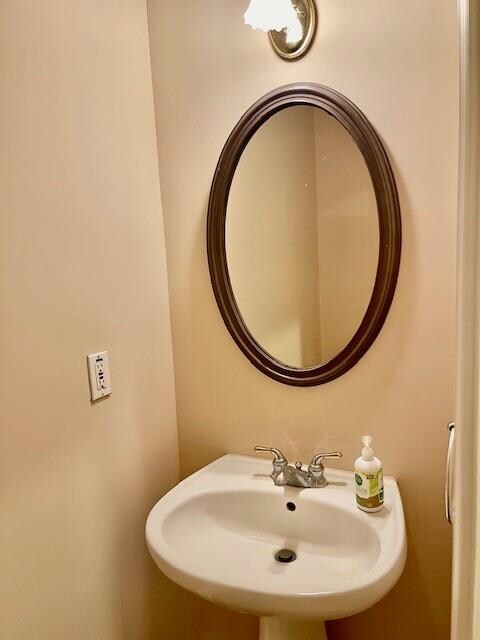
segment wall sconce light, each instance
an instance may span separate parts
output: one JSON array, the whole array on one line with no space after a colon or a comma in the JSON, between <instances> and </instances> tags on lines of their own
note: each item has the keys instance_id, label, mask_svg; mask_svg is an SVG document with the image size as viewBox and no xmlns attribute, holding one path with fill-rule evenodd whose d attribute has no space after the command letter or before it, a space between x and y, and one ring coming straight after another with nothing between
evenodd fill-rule
<instances>
[{"instance_id":1,"label":"wall sconce light","mask_svg":"<svg viewBox=\"0 0 480 640\"><path fill-rule=\"evenodd\" d=\"M244 16L245 23L254 29L258 29L269 33L269 38L275 52L281 57L288 60L299 58L307 52L311 45L316 31L317 13L314 0L250 0L249 6Z\"/></svg>"}]
</instances>

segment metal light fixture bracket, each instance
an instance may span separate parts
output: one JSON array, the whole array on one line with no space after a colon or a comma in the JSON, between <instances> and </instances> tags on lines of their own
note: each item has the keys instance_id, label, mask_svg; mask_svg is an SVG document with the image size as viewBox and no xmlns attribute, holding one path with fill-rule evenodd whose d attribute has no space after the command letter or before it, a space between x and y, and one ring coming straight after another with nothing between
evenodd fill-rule
<instances>
[{"instance_id":1,"label":"metal light fixture bracket","mask_svg":"<svg viewBox=\"0 0 480 640\"><path fill-rule=\"evenodd\" d=\"M296 11L300 21L302 29L302 36L299 41L292 43L288 42L288 37L287 30L277 31L269 31L269 37L273 48L278 55L284 59L289 60L294 60L303 56L309 49L313 42L317 26L317 10L314 0L291 0Z\"/></svg>"}]
</instances>

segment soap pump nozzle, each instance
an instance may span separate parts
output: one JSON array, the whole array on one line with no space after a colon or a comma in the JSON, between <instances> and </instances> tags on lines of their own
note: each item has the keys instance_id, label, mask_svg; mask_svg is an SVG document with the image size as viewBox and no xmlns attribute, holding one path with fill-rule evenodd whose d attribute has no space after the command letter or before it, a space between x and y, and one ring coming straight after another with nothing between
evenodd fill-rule
<instances>
[{"instance_id":1,"label":"soap pump nozzle","mask_svg":"<svg viewBox=\"0 0 480 640\"><path fill-rule=\"evenodd\" d=\"M362 450L362 458L367 461L373 460L374 456L374 452L370 445L372 444L373 440L372 436L368 435L364 435L361 439L364 446Z\"/></svg>"}]
</instances>

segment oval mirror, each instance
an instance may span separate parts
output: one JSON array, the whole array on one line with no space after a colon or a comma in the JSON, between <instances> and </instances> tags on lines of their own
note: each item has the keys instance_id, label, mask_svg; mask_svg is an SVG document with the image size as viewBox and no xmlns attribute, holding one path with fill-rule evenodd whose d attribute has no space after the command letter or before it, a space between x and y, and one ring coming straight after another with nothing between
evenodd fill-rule
<instances>
[{"instance_id":1,"label":"oval mirror","mask_svg":"<svg viewBox=\"0 0 480 640\"><path fill-rule=\"evenodd\" d=\"M251 362L266 374L284 383L302 386L324 383L343 374L357 362L376 338L384 321L394 293L400 260L401 228L398 199L393 176L386 154L377 135L363 114L347 99L331 89L313 84L296 84L280 88L261 99L245 114L228 139L217 166L210 197L207 234L209 264L213 287L220 310L231 335Z\"/></svg>"}]
</instances>

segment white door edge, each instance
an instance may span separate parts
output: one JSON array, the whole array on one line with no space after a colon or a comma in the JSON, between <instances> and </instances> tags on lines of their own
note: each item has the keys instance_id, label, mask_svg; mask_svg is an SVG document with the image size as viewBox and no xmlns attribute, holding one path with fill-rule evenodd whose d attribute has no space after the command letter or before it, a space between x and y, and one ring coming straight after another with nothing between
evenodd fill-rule
<instances>
[{"instance_id":1,"label":"white door edge","mask_svg":"<svg viewBox=\"0 0 480 640\"><path fill-rule=\"evenodd\" d=\"M457 344L456 434L454 484L453 545L452 625L451 640L470 640L480 636L480 612L475 608L477 517L480 512L477 503L480 493L477 489L477 436L479 421L479 366L480 356L479 341L480 235L479 212L480 143L479 110L479 28L480 0L459 0L461 78L459 192L459 214Z\"/></svg>"}]
</instances>

